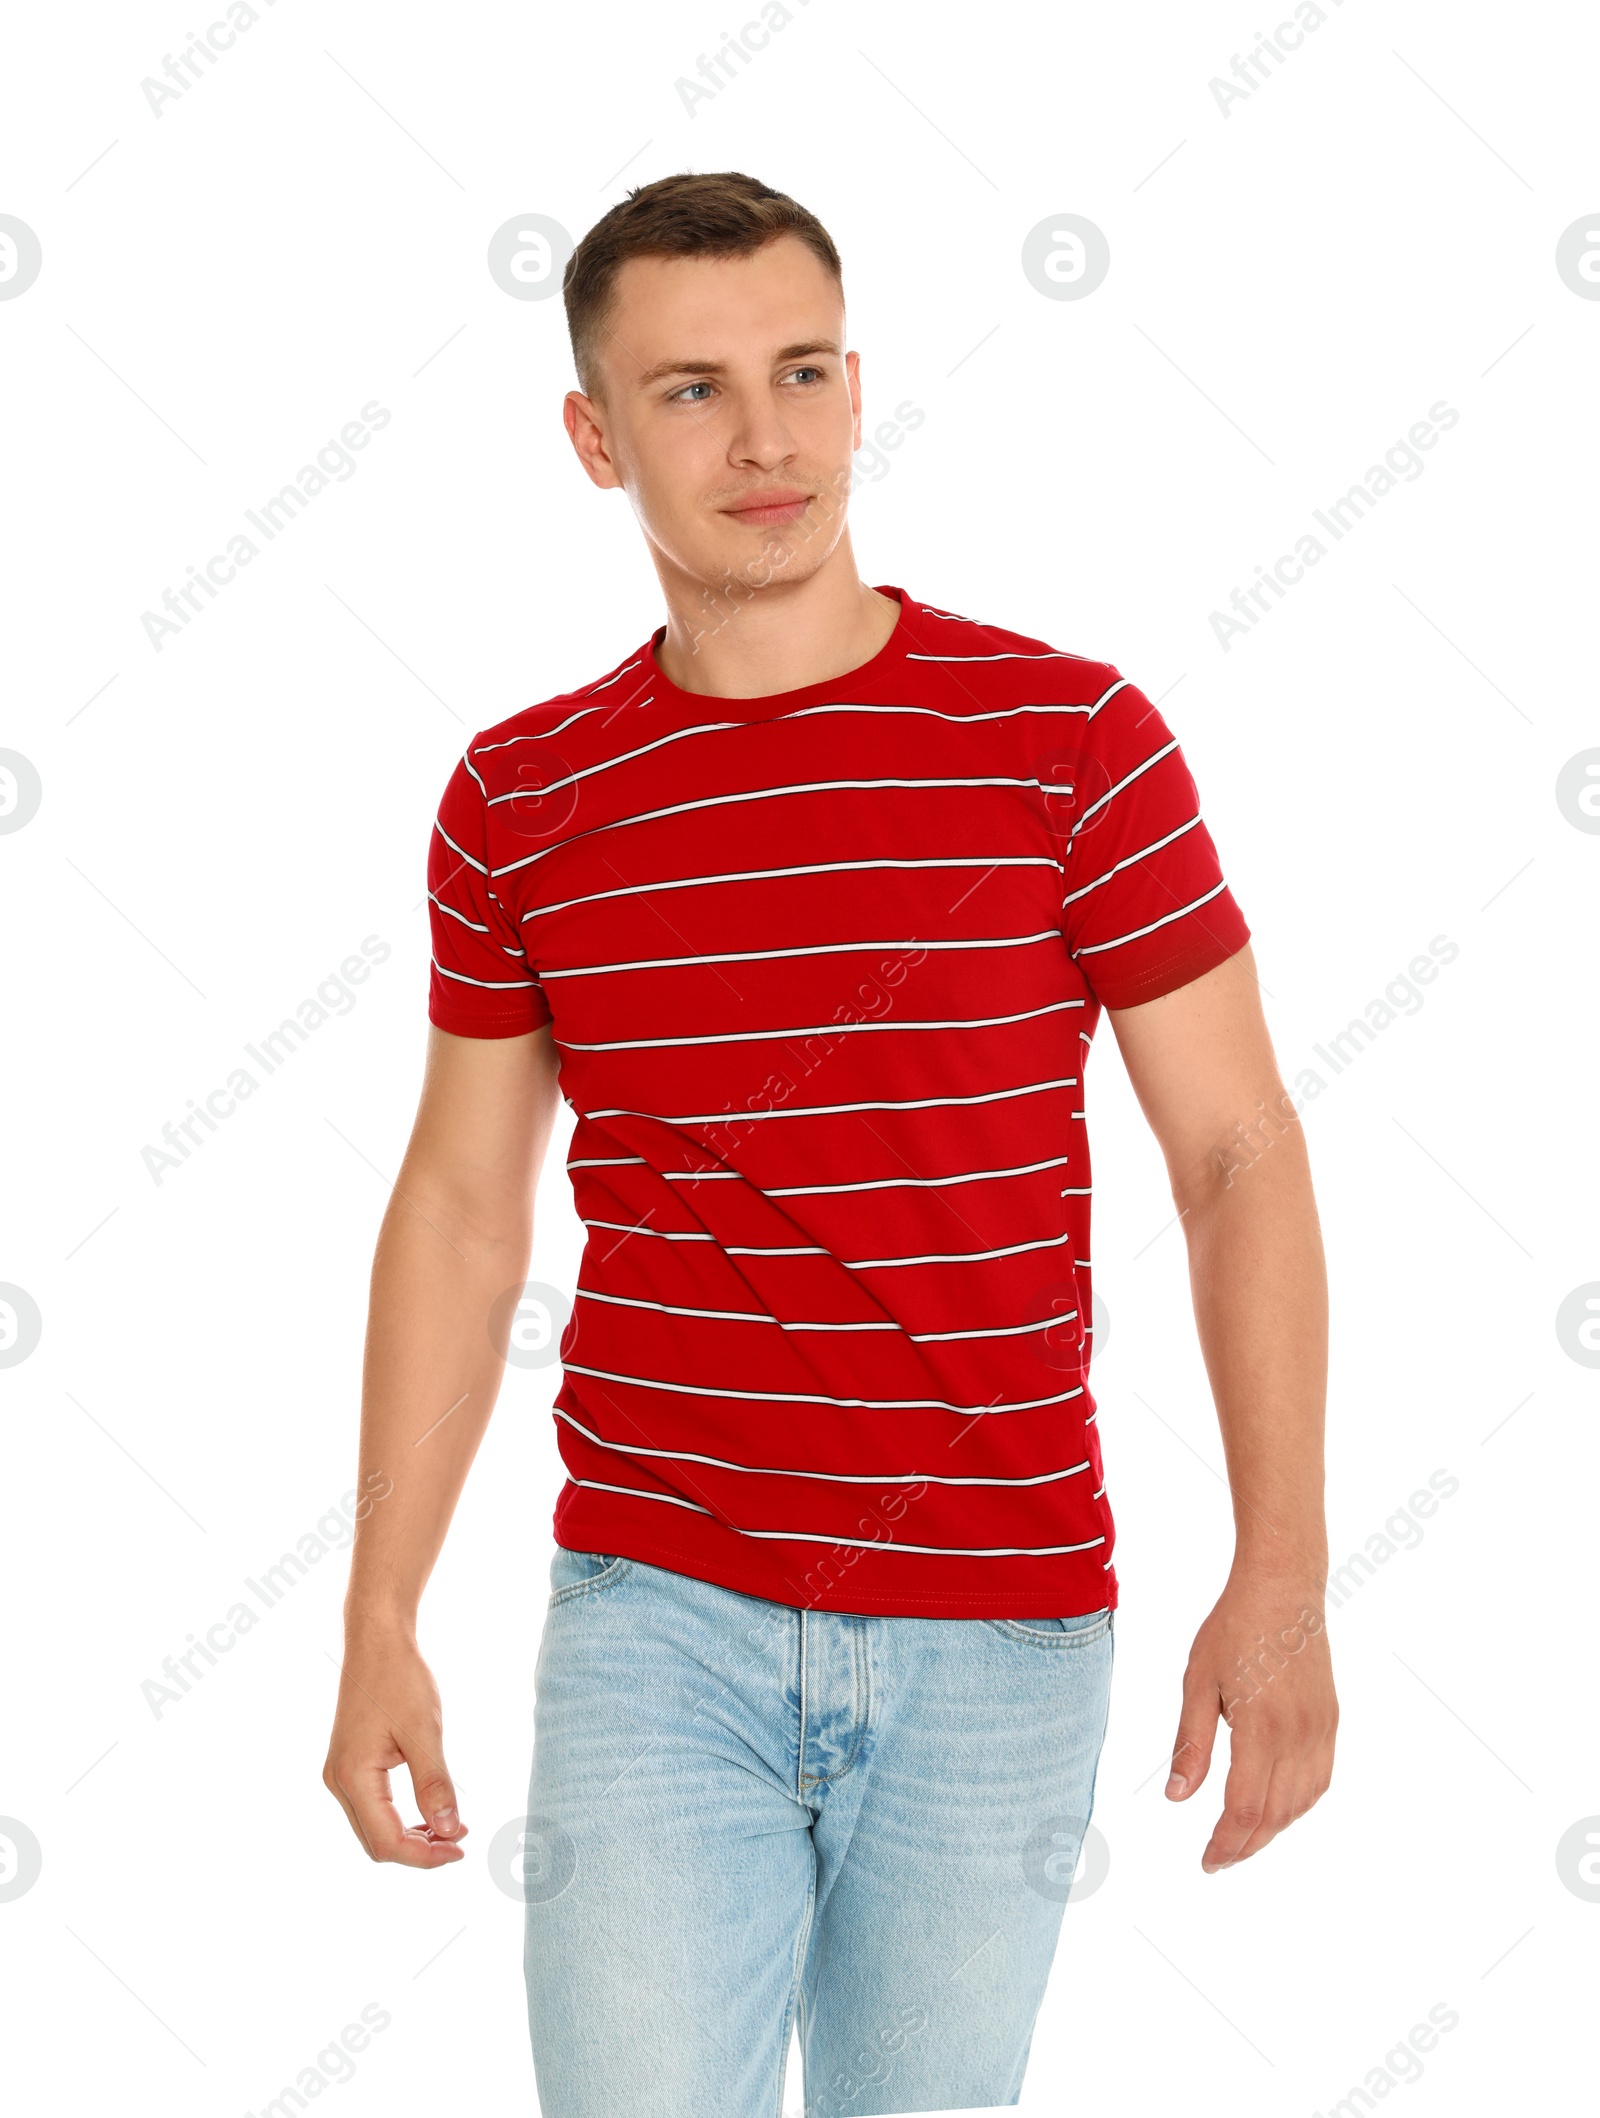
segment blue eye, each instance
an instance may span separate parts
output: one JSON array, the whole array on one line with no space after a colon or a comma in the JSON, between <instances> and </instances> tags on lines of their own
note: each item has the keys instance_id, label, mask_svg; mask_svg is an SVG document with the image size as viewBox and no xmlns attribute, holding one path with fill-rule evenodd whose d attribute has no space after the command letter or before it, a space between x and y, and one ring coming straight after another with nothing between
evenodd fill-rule
<instances>
[{"instance_id":1,"label":"blue eye","mask_svg":"<svg viewBox=\"0 0 1600 2118\"><path fill-rule=\"evenodd\" d=\"M794 376L798 378L805 378L822 379L823 371L819 368L815 367L807 367L793 371Z\"/></svg>"},{"instance_id":2,"label":"blue eye","mask_svg":"<svg viewBox=\"0 0 1600 2118\"><path fill-rule=\"evenodd\" d=\"M688 396L690 391L699 390L710 392L712 386L704 381L685 386L681 391L673 393L673 401L705 402L705 399L692 399Z\"/></svg>"}]
</instances>

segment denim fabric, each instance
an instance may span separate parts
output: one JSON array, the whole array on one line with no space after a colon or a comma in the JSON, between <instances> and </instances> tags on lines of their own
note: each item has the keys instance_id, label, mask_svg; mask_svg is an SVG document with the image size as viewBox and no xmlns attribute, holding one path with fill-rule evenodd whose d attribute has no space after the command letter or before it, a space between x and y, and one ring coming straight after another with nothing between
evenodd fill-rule
<instances>
[{"instance_id":1,"label":"denim fabric","mask_svg":"<svg viewBox=\"0 0 1600 2118\"><path fill-rule=\"evenodd\" d=\"M803 2052L805 2118L1015 2105L1094 1791L1115 1655L1113 1613L1031 1619L932 1619L802 1611L629 1559L557 1548L536 1674L535 1748L523 1869L529 2015L542 2118L781 2118L791 2024Z\"/></svg>"}]
</instances>

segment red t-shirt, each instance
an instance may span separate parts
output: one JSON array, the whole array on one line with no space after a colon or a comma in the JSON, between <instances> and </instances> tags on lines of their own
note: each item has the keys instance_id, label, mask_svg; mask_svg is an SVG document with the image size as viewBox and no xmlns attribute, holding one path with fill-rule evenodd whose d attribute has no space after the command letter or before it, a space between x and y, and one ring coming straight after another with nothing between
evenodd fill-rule
<instances>
[{"instance_id":1,"label":"red t-shirt","mask_svg":"<svg viewBox=\"0 0 1600 2118\"><path fill-rule=\"evenodd\" d=\"M1138 1005L1196 978L1247 942L1180 749L1155 706L1112 666L922 604L888 586L902 613L884 649L848 675L749 700L684 693L655 663L659 632L598 682L521 712L472 739L444 794L431 847L432 1022L461 1037L511 1037L553 1022L563 1094L577 1116L568 1161L586 1240L554 1409L568 1478L553 1514L558 1544L634 1558L791 1606L929 1617L1078 1615L1117 1605L1112 1526L1089 1376L1091 1180L1081 1077L1101 1008Z\"/></svg>"}]
</instances>

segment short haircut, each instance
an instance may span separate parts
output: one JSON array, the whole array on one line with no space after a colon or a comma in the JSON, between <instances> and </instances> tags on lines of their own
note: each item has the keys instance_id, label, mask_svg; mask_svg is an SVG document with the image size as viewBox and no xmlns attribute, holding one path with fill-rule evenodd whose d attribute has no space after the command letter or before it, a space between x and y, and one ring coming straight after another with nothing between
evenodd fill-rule
<instances>
[{"instance_id":1,"label":"short haircut","mask_svg":"<svg viewBox=\"0 0 1600 2118\"><path fill-rule=\"evenodd\" d=\"M563 279L563 297L579 385L586 395L599 398L598 350L604 339L620 266L634 257L733 257L750 255L782 235L793 234L807 245L843 288L842 269L837 249L820 220L786 194L740 172L682 172L633 189L586 232L567 263Z\"/></svg>"}]
</instances>

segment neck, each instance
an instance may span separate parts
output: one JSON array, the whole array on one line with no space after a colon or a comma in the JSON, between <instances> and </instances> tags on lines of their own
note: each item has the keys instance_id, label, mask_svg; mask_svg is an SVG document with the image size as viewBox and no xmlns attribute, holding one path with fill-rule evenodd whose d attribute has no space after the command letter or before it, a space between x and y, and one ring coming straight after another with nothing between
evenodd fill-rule
<instances>
[{"instance_id":1,"label":"neck","mask_svg":"<svg viewBox=\"0 0 1600 2118\"><path fill-rule=\"evenodd\" d=\"M665 633L655 657L670 681L686 692L733 698L756 698L829 680L869 661L888 640L900 616L900 604L861 582L846 535L813 574L792 584L779 579L735 599L722 592L707 596L709 585L659 567L668 612Z\"/></svg>"}]
</instances>

